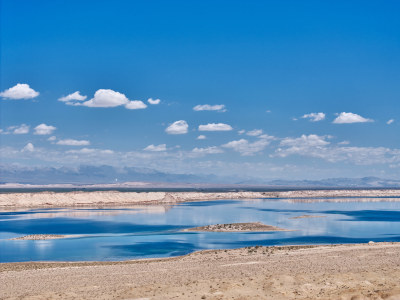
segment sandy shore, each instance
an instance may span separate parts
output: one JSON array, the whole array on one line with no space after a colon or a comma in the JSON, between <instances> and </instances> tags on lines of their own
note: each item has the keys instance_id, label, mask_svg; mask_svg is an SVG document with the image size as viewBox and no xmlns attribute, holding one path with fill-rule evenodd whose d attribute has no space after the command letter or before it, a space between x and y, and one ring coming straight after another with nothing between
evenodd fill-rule
<instances>
[{"instance_id":1,"label":"sandy shore","mask_svg":"<svg viewBox=\"0 0 400 300\"><path fill-rule=\"evenodd\" d=\"M300 199L300 201L322 201L317 198L342 197L400 197L400 189L395 189L391 190L387 189L379 190L312 190L273 192L222 192L218 193L196 192L129 192L107 191L98 191L90 192L78 191L61 193L49 192L19 193L4 193L0 194L0 208L18 208L41 207L61 207L84 206L113 206L124 205L147 204L164 204L200 200L237 199L278 198ZM387 201L399 201L400 199L391 198ZM365 198L366 202L372 199Z\"/></svg>"},{"instance_id":2,"label":"sandy shore","mask_svg":"<svg viewBox=\"0 0 400 300\"><path fill-rule=\"evenodd\" d=\"M231 250L204 251L177 258L121 262L69 263L12 263L0 264L0 299L182 299L400 299L400 243L377 243L369 245L307 246L269 247L256 247Z\"/></svg>"}]
</instances>

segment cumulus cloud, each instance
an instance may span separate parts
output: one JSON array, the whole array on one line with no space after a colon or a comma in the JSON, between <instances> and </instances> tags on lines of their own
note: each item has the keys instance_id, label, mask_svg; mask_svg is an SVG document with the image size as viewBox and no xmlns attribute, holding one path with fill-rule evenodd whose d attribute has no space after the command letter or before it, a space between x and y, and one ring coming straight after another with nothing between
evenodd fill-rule
<instances>
[{"instance_id":1,"label":"cumulus cloud","mask_svg":"<svg viewBox=\"0 0 400 300\"><path fill-rule=\"evenodd\" d=\"M134 101L129 101L125 106L125 108L133 110L138 109L143 109L147 108L147 105L143 102L139 100L132 100Z\"/></svg>"},{"instance_id":2,"label":"cumulus cloud","mask_svg":"<svg viewBox=\"0 0 400 300\"><path fill-rule=\"evenodd\" d=\"M208 123L210 124L203 125L199 125L198 130L201 131L230 131L233 129L230 125L222 123Z\"/></svg>"},{"instance_id":3,"label":"cumulus cloud","mask_svg":"<svg viewBox=\"0 0 400 300\"><path fill-rule=\"evenodd\" d=\"M22 152L33 152L35 149L34 145L32 143L28 143L22 150Z\"/></svg>"},{"instance_id":4,"label":"cumulus cloud","mask_svg":"<svg viewBox=\"0 0 400 300\"><path fill-rule=\"evenodd\" d=\"M197 147L192 150L193 153L198 154L217 154L225 152L221 148L214 146L210 146L212 147L201 148L197 148Z\"/></svg>"},{"instance_id":5,"label":"cumulus cloud","mask_svg":"<svg viewBox=\"0 0 400 300\"><path fill-rule=\"evenodd\" d=\"M177 121L168 126L165 131L169 134L186 134L188 131L188 127L189 127L187 122L183 120L178 120L180 121Z\"/></svg>"},{"instance_id":6,"label":"cumulus cloud","mask_svg":"<svg viewBox=\"0 0 400 300\"><path fill-rule=\"evenodd\" d=\"M24 99L31 99L36 97L39 96L39 92L38 92L31 88L28 84L24 84L18 83L18 84L2 92L0 92L0 97L1 97L5 99L17 100Z\"/></svg>"},{"instance_id":7,"label":"cumulus cloud","mask_svg":"<svg viewBox=\"0 0 400 300\"><path fill-rule=\"evenodd\" d=\"M37 135L49 135L53 133L56 129L56 127L42 123L34 128L34 134Z\"/></svg>"},{"instance_id":8,"label":"cumulus cloud","mask_svg":"<svg viewBox=\"0 0 400 300\"><path fill-rule=\"evenodd\" d=\"M66 96L60 97L58 100L62 102L80 101L84 101L87 97L88 96L81 95L79 91L77 91L73 93Z\"/></svg>"},{"instance_id":9,"label":"cumulus cloud","mask_svg":"<svg viewBox=\"0 0 400 300\"><path fill-rule=\"evenodd\" d=\"M84 154L82 155L88 154L92 154L96 155L101 154L105 154L109 155L114 153L114 151L106 149L106 150L97 149L89 148L81 148L83 149L76 150L72 150L66 151L66 153L73 154Z\"/></svg>"},{"instance_id":10,"label":"cumulus cloud","mask_svg":"<svg viewBox=\"0 0 400 300\"><path fill-rule=\"evenodd\" d=\"M68 139L62 139L64 140L60 140L55 144L59 145L74 146L85 146L90 145L90 142L86 140L82 140Z\"/></svg>"},{"instance_id":11,"label":"cumulus cloud","mask_svg":"<svg viewBox=\"0 0 400 300\"><path fill-rule=\"evenodd\" d=\"M152 144L143 149L145 151L160 152L165 151L167 150L166 145L167 144L154 145Z\"/></svg>"},{"instance_id":12,"label":"cumulus cloud","mask_svg":"<svg viewBox=\"0 0 400 300\"><path fill-rule=\"evenodd\" d=\"M222 146L222 147L231 149L235 151L240 153L243 156L249 156L254 155L264 150L270 143L273 139L276 139L272 136L266 135L262 135L257 141L253 142L249 142L248 140L244 139L237 140L229 142L223 145Z\"/></svg>"},{"instance_id":13,"label":"cumulus cloud","mask_svg":"<svg viewBox=\"0 0 400 300\"><path fill-rule=\"evenodd\" d=\"M52 136L47 139L47 140L52 142L53 141L57 140L56 139L56 136Z\"/></svg>"},{"instance_id":14,"label":"cumulus cloud","mask_svg":"<svg viewBox=\"0 0 400 300\"><path fill-rule=\"evenodd\" d=\"M153 105L157 105L162 101L159 99L154 99L150 98L147 100L149 104Z\"/></svg>"},{"instance_id":15,"label":"cumulus cloud","mask_svg":"<svg viewBox=\"0 0 400 300\"><path fill-rule=\"evenodd\" d=\"M386 124L389 125L393 123L394 121L394 119L391 119L387 121Z\"/></svg>"},{"instance_id":16,"label":"cumulus cloud","mask_svg":"<svg viewBox=\"0 0 400 300\"><path fill-rule=\"evenodd\" d=\"M316 122L324 120L326 116L325 115L324 113L320 112L316 113L311 113L303 115L302 118L306 118L310 119L311 122Z\"/></svg>"},{"instance_id":17,"label":"cumulus cloud","mask_svg":"<svg viewBox=\"0 0 400 300\"><path fill-rule=\"evenodd\" d=\"M14 127L13 133L16 134L25 134L29 133L30 128L31 127L25 124L21 124L21 125L15 128Z\"/></svg>"},{"instance_id":18,"label":"cumulus cloud","mask_svg":"<svg viewBox=\"0 0 400 300\"><path fill-rule=\"evenodd\" d=\"M204 135L200 135L195 139L199 140L203 140L206 139L206 136Z\"/></svg>"},{"instance_id":19,"label":"cumulus cloud","mask_svg":"<svg viewBox=\"0 0 400 300\"><path fill-rule=\"evenodd\" d=\"M194 111L213 111L226 112L226 110L225 105L212 105L207 104L203 105L197 105L194 107L193 108Z\"/></svg>"},{"instance_id":20,"label":"cumulus cloud","mask_svg":"<svg viewBox=\"0 0 400 300\"><path fill-rule=\"evenodd\" d=\"M5 130L0 129L0 134L25 134L29 133L30 129L30 126L25 124L21 124L21 125L14 126L10 126Z\"/></svg>"},{"instance_id":21,"label":"cumulus cloud","mask_svg":"<svg viewBox=\"0 0 400 300\"><path fill-rule=\"evenodd\" d=\"M83 103L82 105L90 107L114 107L128 104L129 100L124 94L114 91L110 89L100 89L95 92L95 93L93 98Z\"/></svg>"},{"instance_id":22,"label":"cumulus cloud","mask_svg":"<svg viewBox=\"0 0 400 300\"><path fill-rule=\"evenodd\" d=\"M138 109L144 109L148 107L143 101L137 100L129 100L124 94L114 91L110 89L98 89L95 93L93 98L89 100L82 103L78 102L73 102L70 100L65 104L74 105L81 105L89 107L101 107L105 108L121 106L125 106L125 108L133 110Z\"/></svg>"},{"instance_id":23,"label":"cumulus cloud","mask_svg":"<svg viewBox=\"0 0 400 300\"><path fill-rule=\"evenodd\" d=\"M274 156L285 157L292 155L297 155L314 158L319 158L332 163L339 162L349 162L358 165L364 165L388 163L398 163L400 160L400 150L381 147L353 147L332 145L329 141L325 140L330 136L307 135L303 135L298 138L286 138L281 141L280 148L276 149Z\"/></svg>"},{"instance_id":24,"label":"cumulus cloud","mask_svg":"<svg viewBox=\"0 0 400 300\"><path fill-rule=\"evenodd\" d=\"M260 129L253 129L255 130L248 131L246 134L249 136L258 136L262 134L264 132Z\"/></svg>"},{"instance_id":25,"label":"cumulus cloud","mask_svg":"<svg viewBox=\"0 0 400 300\"><path fill-rule=\"evenodd\" d=\"M361 116L360 115L349 112L350 113L344 112L342 112L337 116L333 122L335 124L343 124L358 123L373 122L373 120L372 119L368 119Z\"/></svg>"}]
</instances>

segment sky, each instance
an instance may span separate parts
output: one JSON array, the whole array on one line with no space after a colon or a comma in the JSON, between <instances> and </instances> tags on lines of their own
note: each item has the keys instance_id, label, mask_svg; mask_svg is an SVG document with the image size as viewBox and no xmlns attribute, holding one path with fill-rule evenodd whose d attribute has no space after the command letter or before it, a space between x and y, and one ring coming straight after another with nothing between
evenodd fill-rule
<instances>
[{"instance_id":1,"label":"sky","mask_svg":"<svg viewBox=\"0 0 400 300\"><path fill-rule=\"evenodd\" d=\"M81 165L102 165L147 168L174 173L209 174L263 179L310 179L375 176L400 180L400 83L400 2L396 1L169 1L40 0L36 1L1 0L0 104L0 164L4 167L75 167Z\"/></svg>"}]
</instances>

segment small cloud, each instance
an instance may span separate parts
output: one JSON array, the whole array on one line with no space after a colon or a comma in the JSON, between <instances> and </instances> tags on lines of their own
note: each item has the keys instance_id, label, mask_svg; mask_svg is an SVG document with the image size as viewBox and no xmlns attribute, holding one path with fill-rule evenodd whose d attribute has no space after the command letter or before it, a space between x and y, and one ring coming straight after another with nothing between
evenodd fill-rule
<instances>
[{"instance_id":1,"label":"small cloud","mask_svg":"<svg viewBox=\"0 0 400 300\"><path fill-rule=\"evenodd\" d=\"M14 129L13 133L16 134L25 134L29 133L30 128L31 127L25 124L23 124L18 127Z\"/></svg>"},{"instance_id":2,"label":"small cloud","mask_svg":"<svg viewBox=\"0 0 400 300\"><path fill-rule=\"evenodd\" d=\"M393 119L391 119L387 121L386 124L388 125L392 124L395 120Z\"/></svg>"},{"instance_id":3,"label":"small cloud","mask_svg":"<svg viewBox=\"0 0 400 300\"><path fill-rule=\"evenodd\" d=\"M56 136L52 136L47 139L49 141L55 141L56 140Z\"/></svg>"},{"instance_id":4,"label":"small cloud","mask_svg":"<svg viewBox=\"0 0 400 300\"><path fill-rule=\"evenodd\" d=\"M77 91L73 93L66 96L61 97L57 100L63 102L79 101L83 101L88 97L86 96L81 95L79 91Z\"/></svg>"},{"instance_id":5,"label":"small cloud","mask_svg":"<svg viewBox=\"0 0 400 300\"><path fill-rule=\"evenodd\" d=\"M292 118L293 121L297 121L298 119L295 117Z\"/></svg>"},{"instance_id":6,"label":"small cloud","mask_svg":"<svg viewBox=\"0 0 400 300\"><path fill-rule=\"evenodd\" d=\"M245 139L235 140L222 145L222 147L227 148L229 148L235 151L240 153L243 156L250 156L260 152L264 150L270 143L270 142L273 138L274 137L269 137L271 138L260 139L252 143Z\"/></svg>"},{"instance_id":7,"label":"small cloud","mask_svg":"<svg viewBox=\"0 0 400 300\"><path fill-rule=\"evenodd\" d=\"M248 131L246 134L249 136L258 136L262 134L264 132L260 129L253 129L255 130Z\"/></svg>"},{"instance_id":8,"label":"small cloud","mask_svg":"<svg viewBox=\"0 0 400 300\"><path fill-rule=\"evenodd\" d=\"M82 105L90 107L114 107L122 105L126 105L129 101L129 100L124 94L114 91L110 89L100 89L95 92L95 93L93 98L83 103Z\"/></svg>"},{"instance_id":9,"label":"small cloud","mask_svg":"<svg viewBox=\"0 0 400 300\"><path fill-rule=\"evenodd\" d=\"M22 150L22 152L33 152L35 149L34 145L32 143L28 143Z\"/></svg>"},{"instance_id":10,"label":"small cloud","mask_svg":"<svg viewBox=\"0 0 400 300\"><path fill-rule=\"evenodd\" d=\"M303 115L301 118L306 118L310 119L311 122L316 122L324 120L326 116L324 113L320 112L318 113L311 113Z\"/></svg>"},{"instance_id":11,"label":"small cloud","mask_svg":"<svg viewBox=\"0 0 400 300\"><path fill-rule=\"evenodd\" d=\"M102 154L113 154L114 152L114 151L106 149L104 150L89 148L81 148L83 149L75 150L70 150L66 151L66 153L73 154L88 154L86 155L93 154L97 155Z\"/></svg>"},{"instance_id":12,"label":"small cloud","mask_svg":"<svg viewBox=\"0 0 400 300\"><path fill-rule=\"evenodd\" d=\"M266 113L271 113L271 110L266 110Z\"/></svg>"},{"instance_id":13,"label":"small cloud","mask_svg":"<svg viewBox=\"0 0 400 300\"><path fill-rule=\"evenodd\" d=\"M200 135L195 139L199 140L203 140L206 139L206 136L204 135Z\"/></svg>"},{"instance_id":14,"label":"small cloud","mask_svg":"<svg viewBox=\"0 0 400 300\"><path fill-rule=\"evenodd\" d=\"M4 98L5 99L17 100L24 99L31 99L36 97L39 96L39 92L38 92L33 89L27 84L22 84L18 83L18 84L0 93L0 97Z\"/></svg>"},{"instance_id":15,"label":"small cloud","mask_svg":"<svg viewBox=\"0 0 400 300\"><path fill-rule=\"evenodd\" d=\"M86 140L81 140L67 139L63 139L65 140L60 140L55 144L59 145L74 146L85 146L90 145L90 142ZM50 138L49 139L50 141Z\"/></svg>"},{"instance_id":16,"label":"small cloud","mask_svg":"<svg viewBox=\"0 0 400 300\"><path fill-rule=\"evenodd\" d=\"M244 130L239 130L238 133L240 135L244 134L246 131Z\"/></svg>"},{"instance_id":17,"label":"small cloud","mask_svg":"<svg viewBox=\"0 0 400 300\"><path fill-rule=\"evenodd\" d=\"M203 125L199 125L198 130L201 131L230 131L234 129L230 126L230 125L222 123L208 123L210 124Z\"/></svg>"},{"instance_id":18,"label":"small cloud","mask_svg":"<svg viewBox=\"0 0 400 300\"><path fill-rule=\"evenodd\" d=\"M197 105L194 107L193 108L194 111L213 111L226 112L226 110L225 105L212 105L207 104L203 105Z\"/></svg>"},{"instance_id":19,"label":"small cloud","mask_svg":"<svg viewBox=\"0 0 400 300\"><path fill-rule=\"evenodd\" d=\"M180 120L173 123L165 129L166 133L171 134L186 134L188 131L188 127L189 127L186 121L182 120Z\"/></svg>"},{"instance_id":20,"label":"small cloud","mask_svg":"<svg viewBox=\"0 0 400 300\"><path fill-rule=\"evenodd\" d=\"M147 100L149 104L153 105L157 105L162 101L159 99L154 99L150 98Z\"/></svg>"},{"instance_id":21,"label":"small cloud","mask_svg":"<svg viewBox=\"0 0 400 300\"><path fill-rule=\"evenodd\" d=\"M37 135L48 135L54 133L52 132L56 130L56 127L42 123L34 128L34 134Z\"/></svg>"},{"instance_id":22,"label":"small cloud","mask_svg":"<svg viewBox=\"0 0 400 300\"><path fill-rule=\"evenodd\" d=\"M139 100L136 100L128 102L125 106L125 108L133 110L139 109L143 109L147 108L147 105L143 102Z\"/></svg>"},{"instance_id":23,"label":"small cloud","mask_svg":"<svg viewBox=\"0 0 400 300\"><path fill-rule=\"evenodd\" d=\"M343 124L358 123L373 122L373 120L372 119L368 119L361 116L360 115L349 112L350 113L345 112L341 112L333 122L335 124Z\"/></svg>"},{"instance_id":24,"label":"small cloud","mask_svg":"<svg viewBox=\"0 0 400 300\"><path fill-rule=\"evenodd\" d=\"M192 150L193 153L200 154L216 154L223 153L224 151L218 147L214 146L210 146L212 147L201 148L197 148L197 147Z\"/></svg>"},{"instance_id":25,"label":"small cloud","mask_svg":"<svg viewBox=\"0 0 400 300\"><path fill-rule=\"evenodd\" d=\"M101 107L106 108L110 107L125 106L125 108L134 110L135 109L144 109L148 106L143 102L139 100L134 100L132 101L127 98L124 94L114 91L110 89L98 89L95 93L93 98L87 101L82 103L74 102L66 102L66 104L71 105L81 105L89 107Z\"/></svg>"},{"instance_id":26,"label":"small cloud","mask_svg":"<svg viewBox=\"0 0 400 300\"><path fill-rule=\"evenodd\" d=\"M348 141L343 141L338 143L340 145L347 145L351 143Z\"/></svg>"},{"instance_id":27,"label":"small cloud","mask_svg":"<svg viewBox=\"0 0 400 300\"><path fill-rule=\"evenodd\" d=\"M144 151L161 152L165 151L167 150L166 145L167 144L154 145L152 144L143 149Z\"/></svg>"}]
</instances>

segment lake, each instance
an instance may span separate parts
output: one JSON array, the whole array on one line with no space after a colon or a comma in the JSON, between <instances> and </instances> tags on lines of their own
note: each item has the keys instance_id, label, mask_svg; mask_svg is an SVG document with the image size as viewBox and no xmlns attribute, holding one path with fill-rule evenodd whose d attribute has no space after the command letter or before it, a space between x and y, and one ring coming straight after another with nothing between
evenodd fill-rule
<instances>
[{"instance_id":1,"label":"lake","mask_svg":"<svg viewBox=\"0 0 400 300\"><path fill-rule=\"evenodd\" d=\"M392 198L349 199L339 198L340 202L331 201L315 202L287 199L228 200L189 202L175 205L126 207L38 209L11 211L0 211L0 262L43 261L107 261L174 256L186 254L197 250L210 249L226 249L260 245L291 245L357 243L388 241L400 241L400 199ZM245 233L209 232L182 232L182 229L212 224L233 223L239 222L259 222L291 230L282 232L249 232ZM10 240L10 239L31 234L49 234L76 235L76 237L51 240ZM318 216L314 218L295 218L303 215Z\"/></svg>"}]
</instances>

